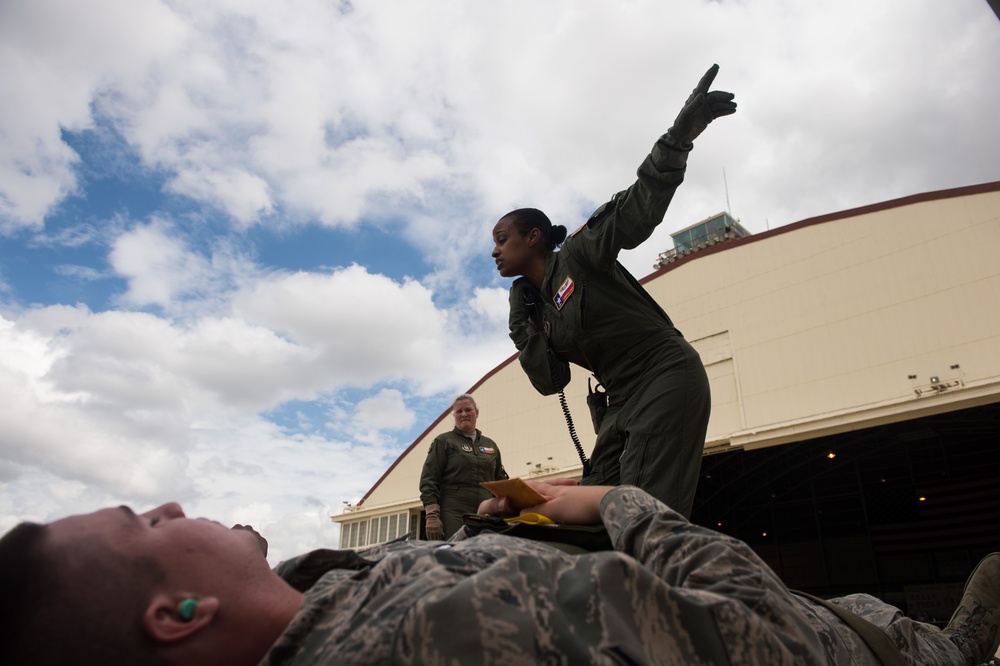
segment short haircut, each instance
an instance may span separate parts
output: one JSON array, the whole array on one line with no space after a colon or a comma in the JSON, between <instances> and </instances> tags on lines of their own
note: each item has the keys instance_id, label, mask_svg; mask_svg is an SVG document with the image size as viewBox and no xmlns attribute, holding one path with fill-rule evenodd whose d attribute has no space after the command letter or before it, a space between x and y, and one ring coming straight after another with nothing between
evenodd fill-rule
<instances>
[{"instance_id":1,"label":"short haircut","mask_svg":"<svg viewBox=\"0 0 1000 666\"><path fill-rule=\"evenodd\" d=\"M98 534L89 535L68 546L55 546L48 537L48 527L34 523L21 523L0 540L0 664L92 664L106 666L167 663L154 650L154 645L143 629L142 620L153 584L166 578L163 569L151 558L129 557L116 551Z\"/></svg>"},{"instance_id":2,"label":"short haircut","mask_svg":"<svg viewBox=\"0 0 1000 666\"><path fill-rule=\"evenodd\" d=\"M465 400L469 401L472 405L474 409L478 411L478 407L476 402L472 395L467 393L463 393L455 398L452 402L451 407L453 410L458 401Z\"/></svg>"}]
</instances>

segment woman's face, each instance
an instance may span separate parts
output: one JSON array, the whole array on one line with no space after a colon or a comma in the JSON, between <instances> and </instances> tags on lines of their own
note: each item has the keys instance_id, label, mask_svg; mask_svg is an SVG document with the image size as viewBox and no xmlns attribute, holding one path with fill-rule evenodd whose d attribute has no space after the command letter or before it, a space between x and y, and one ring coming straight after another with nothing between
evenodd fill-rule
<instances>
[{"instance_id":1,"label":"woman's face","mask_svg":"<svg viewBox=\"0 0 1000 666\"><path fill-rule=\"evenodd\" d=\"M502 277L515 277L524 275L532 259L539 255L538 251L540 234L539 229L532 229L524 236L511 218L503 218L494 226L493 235L495 246L491 254L495 260L497 269Z\"/></svg>"},{"instance_id":2,"label":"woman's face","mask_svg":"<svg viewBox=\"0 0 1000 666\"><path fill-rule=\"evenodd\" d=\"M466 433L475 433L478 416L478 410L469 400L463 399L455 402L453 409L453 413L456 427Z\"/></svg>"}]
</instances>

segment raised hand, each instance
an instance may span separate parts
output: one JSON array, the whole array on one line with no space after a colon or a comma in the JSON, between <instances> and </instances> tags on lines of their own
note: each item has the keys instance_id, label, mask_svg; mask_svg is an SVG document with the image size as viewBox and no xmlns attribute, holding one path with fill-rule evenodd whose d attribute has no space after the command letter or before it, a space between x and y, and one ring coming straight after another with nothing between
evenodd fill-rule
<instances>
[{"instance_id":1,"label":"raised hand","mask_svg":"<svg viewBox=\"0 0 1000 666\"><path fill-rule=\"evenodd\" d=\"M690 149L694 141L715 118L735 113L737 106L734 93L707 90L712 84L719 70L719 66L715 63L705 74L694 89L668 132L668 143L684 150Z\"/></svg>"}]
</instances>

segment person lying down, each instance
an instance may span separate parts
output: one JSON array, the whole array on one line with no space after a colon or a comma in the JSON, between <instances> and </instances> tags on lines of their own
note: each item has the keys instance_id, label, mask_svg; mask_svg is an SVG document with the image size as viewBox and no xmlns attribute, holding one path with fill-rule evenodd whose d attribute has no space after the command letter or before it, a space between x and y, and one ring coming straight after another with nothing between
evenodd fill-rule
<instances>
[{"instance_id":1,"label":"person lying down","mask_svg":"<svg viewBox=\"0 0 1000 666\"><path fill-rule=\"evenodd\" d=\"M121 506L41 524L21 523L0 539L0 664L176 664L180 665L389 664L837 664L852 663L979 664L996 652L1000 619L1000 553L985 558L974 571L955 615L945 630L905 618L898 610L864 594L831 600L838 609L791 592L745 543L697 525L635 487L578 486L571 479L529 483L546 501L521 511L544 515L563 525L603 524L614 549L573 555L545 543L487 531L471 537L462 530L450 542L401 540L358 551L316 550L269 568L266 541L249 526L229 528L209 520L188 518L176 502L139 514ZM875 626L890 645L874 649L838 612ZM484 501L480 513L512 514L508 497Z\"/></svg>"}]
</instances>

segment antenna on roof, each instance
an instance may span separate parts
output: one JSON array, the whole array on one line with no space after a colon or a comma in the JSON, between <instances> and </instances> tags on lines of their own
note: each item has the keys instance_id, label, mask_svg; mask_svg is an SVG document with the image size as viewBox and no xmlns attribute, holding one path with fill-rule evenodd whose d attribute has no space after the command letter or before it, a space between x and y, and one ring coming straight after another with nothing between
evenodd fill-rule
<instances>
[{"instance_id":1,"label":"antenna on roof","mask_svg":"<svg viewBox=\"0 0 1000 666\"><path fill-rule=\"evenodd\" d=\"M729 198L728 185L725 172L725 168L723 167L723 171L724 183L726 198L726 209L728 213L732 214L732 210L730 204Z\"/></svg>"}]
</instances>

